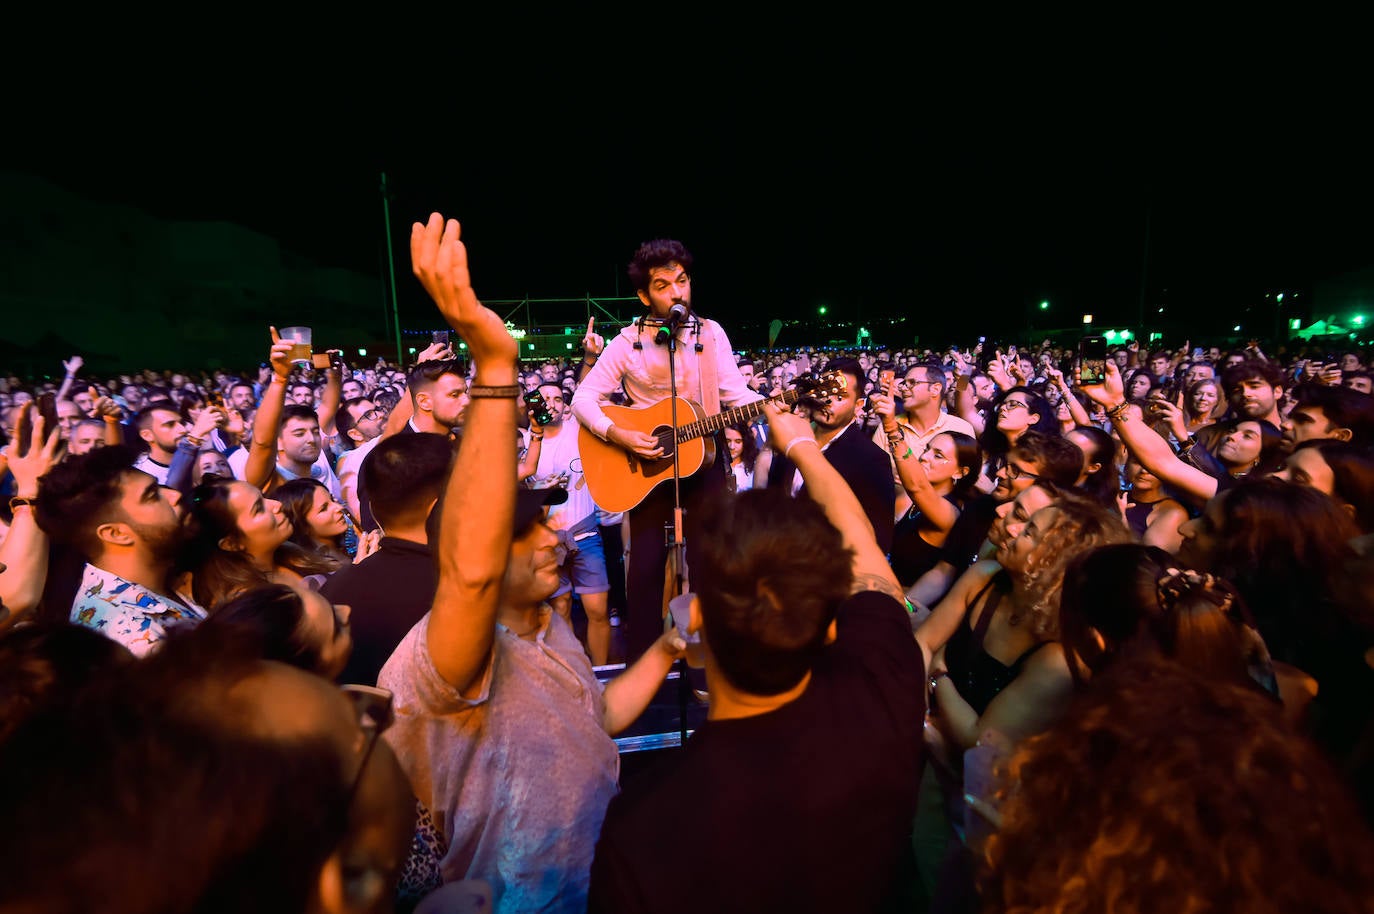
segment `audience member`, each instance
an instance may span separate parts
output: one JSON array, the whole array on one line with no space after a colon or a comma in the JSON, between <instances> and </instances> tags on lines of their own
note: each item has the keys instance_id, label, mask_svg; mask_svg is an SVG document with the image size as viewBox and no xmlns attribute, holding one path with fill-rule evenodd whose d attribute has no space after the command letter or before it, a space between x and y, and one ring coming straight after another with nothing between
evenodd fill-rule
<instances>
[{"instance_id":1,"label":"audience member","mask_svg":"<svg viewBox=\"0 0 1374 914\"><path fill-rule=\"evenodd\" d=\"M427 523L432 517L437 531L436 504L443 489L453 459L454 445L446 436L430 433L396 435L379 442L361 470L382 535L375 553L357 564L344 566L325 581L320 592L333 603L350 605L354 648L343 676L344 681L374 684L383 665L410 629L425 616L433 603L437 585L437 568Z\"/></svg>"},{"instance_id":2,"label":"audience member","mask_svg":"<svg viewBox=\"0 0 1374 914\"><path fill-rule=\"evenodd\" d=\"M921 767L920 722L924 708L921 683L927 657L912 645L898 587L859 501L821 450L808 422L766 405L774 448L791 454L811 498L794 500L772 489L716 500L702 524L706 542L689 629L701 635L710 703L708 721L665 766L614 799L595 852L591 911L877 910L896 901L902 878L911 872L910 837ZM682 879L685 865L704 878Z\"/></svg>"}]
</instances>

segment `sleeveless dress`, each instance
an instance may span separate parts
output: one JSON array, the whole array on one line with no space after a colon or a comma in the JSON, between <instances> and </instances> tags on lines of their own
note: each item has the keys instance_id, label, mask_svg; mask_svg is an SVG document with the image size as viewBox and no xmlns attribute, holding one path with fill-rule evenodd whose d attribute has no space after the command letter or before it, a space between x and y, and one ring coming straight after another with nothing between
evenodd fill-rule
<instances>
[{"instance_id":1,"label":"sleeveless dress","mask_svg":"<svg viewBox=\"0 0 1374 914\"><path fill-rule=\"evenodd\" d=\"M975 627L970 627L966 618L947 642L945 649L945 660L951 679L960 695L978 715L982 715L995 696L1014 680L1031 656L1048 642L1041 642L1028 649L1007 666L986 652L983 645L992 618L1000 602L1011 591L1011 580L1006 571L999 571L976 596L969 606L976 606L986 593L988 598Z\"/></svg>"},{"instance_id":2,"label":"sleeveless dress","mask_svg":"<svg viewBox=\"0 0 1374 914\"><path fill-rule=\"evenodd\" d=\"M904 589L910 588L922 575L941 560L943 546L932 546L920 536L920 532L931 528L923 513L913 507L895 524L892 546L889 558L893 572ZM947 495L946 500L954 503L952 498Z\"/></svg>"}]
</instances>

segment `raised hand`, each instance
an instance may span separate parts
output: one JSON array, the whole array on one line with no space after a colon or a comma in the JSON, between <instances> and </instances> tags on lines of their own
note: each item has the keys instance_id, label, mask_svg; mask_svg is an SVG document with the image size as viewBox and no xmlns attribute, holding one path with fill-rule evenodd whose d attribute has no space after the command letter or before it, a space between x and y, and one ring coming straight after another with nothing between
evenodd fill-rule
<instances>
[{"instance_id":1,"label":"raised hand","mask_svg":"<svg viewBox=\"0 0 1374 914\"><path fill-rule=\"evenodd\" d=\"M416 362L418 364L430 361L445 360L453 359L454 354L450 344L441 342L432 343L417 355Z\"/></svg>"},{"instance_id":2,"label":"raised hand","mask_svg":"<svg viewBox=\"0 0 1374 914\"><path fill-rule=\"evenodd\" d=\"M295 343L290 340L282 340L275 326L269 327L272 343L269 353L269 363L272 373L283 380L288 379L292 369L291 354Z\"/></svg>"},{"instance_id":3,"label":"raised hand","mask_svg":"<svg viewBox=\"0 0 1374 914\"><path fill-rule=\"evenodd\" d=\"M868 396L869 406L873 413L880 416L886 426L887 420L895 418L895 406L894 397L881 388L875 388Z\"/></svg>"},{"instance_id":4,"label":"raised hand","mask_svg":"<svg viewBox=\"0 0 1374 914\"><path fill-rule=\"evenodd\" d=\"M68 376L75 376L83 366L84 362L83 358L78 355L74 355L68 360L64 360L62 364Z\"/></svg>"},{"instance_id":5,"label":"raised hand","mask_svg":"<svg viewBox=\"0 0 1374 914\"><path fill-rule=\"evenodd\" d=\"M763 404L763 410L769 425L769 441L774 450L785 454L789 446L800 440L816 441L809 421L800 415L781 411L776 403L770 400Z\"/></svg>"},{"instance_id":6,"label":"raised hand","mask_svg":"<svg viewBox=\"0 0 1374 914\"><path fill-rule=\"evenodd\" d=\"M207 406L196 415L189 433L191 437L202 440L215 429L224 427L227 421L227 416L223 410L214 406Z\"/></svg>"},{"instance_id":7,"label":"raised hand","mask_svg":"<svg viewBox=\"0 0 1374 914\"><path fill-rule=\"evenodd\" d=\"M605 344L603 337L595 332L595 317L591 317L588 322L587 329L582 340L582 346L587 356L596 357L604 350Z\"/></svg>"},{"instance_id":8,"label":"raised hand","mask_svg":"<svg viewBox=\"0 0 1374 914\"><path fill-rule=\"evenodd\" d=\"M92 417L102 419L106 417L122 418L124 411L115 400L107 396L100 396L95 388L91 387L87 391L93 397Z\"/></svg>"},{"instance_id":9,"label":"raised hand","mask_svg":"<svg viewBox=\"0 0 1374 914\"><path fill-rule=\"evenodd\" d=\"M1162 396L1151 396L1151 411L1161 417L1168 425L1178 440L1182 441L1188 437L1186 421L1181 404Z\"/></svg>"},{"instance_id":10,"label":"raised hand","mask_svg":"<svg viewBox=\"0 0 1374 914\"><path fill-rule=\"evenodd\" d=\"M517 344L498 315L481 304L472 287L466 249L461 239L461 229L458 220L446 220L436 211L425 224L414 223L412 227L411 250L413 272L454 331L465 341L479 372L496 370L514 380Z\"/></svg>"},{"instance_id":11,"label":"raised hand","mask_svg":"<svg viewBox=\"0 0 1374 914\"><path fill-rule=\"evenodd\" d=\"M996 350L993 358L988 365L988 374L1001 390L1005 391L1016 385L1008 371L1005 357L1000 350Z\"/></svg>"},{"instance_id":12,"label":"raised hand","mask_svg":"<svg viewBox=\"0 0 1374 914\"><path fill-rule=\"evenodd\" d=\"M32 432L26 448L22 450L18 445L10 449L8 467L15 479L15 493L30 496L37 494L38 480L57 463L62 446L60 428L55 428L48 432L45 418L34 408L35 404L31 401L23 404L15 421L17 426L22 428L27 417L33 416Z\"/></svg>"},{"instance_id":13,"label":"raised hand","mask_svg":"<svg viewBox=\"0 0 1374 914\"><path fill-rule=\"evenodd\" d=\"M1111 408L1125 401L1123 381L1114 360L1108 359L1105 366L1105 376L1102 385L1090 384L1085 386L1080 385L1092 400L1106 407Z\"/></svg>"}]
</instances>

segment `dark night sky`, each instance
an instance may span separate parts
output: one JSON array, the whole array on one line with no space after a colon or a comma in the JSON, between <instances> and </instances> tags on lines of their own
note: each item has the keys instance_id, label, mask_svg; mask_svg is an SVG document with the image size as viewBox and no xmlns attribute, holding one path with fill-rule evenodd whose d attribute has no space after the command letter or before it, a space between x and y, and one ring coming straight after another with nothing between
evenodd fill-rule
<instances>
[{"instance_id":1,"label":"dark night sky","mask_svg":"<svg viewBox=\"0 0 1374 914\"><path fill-rule=\"evenodd\" d=\"M822 302L843 316L913 315L936 333L967 325L980 313L1015 330L1027 304L1048 297L1073 322L1082 310L1124 322L1136 316L1148 211L1150 223L1149 301L1192 314L1230 312L1272 289L1305 289L1320 278L1374 263L1374 191L1361 124L1333 104L1319 105L1296 87L1139 83L1093 93L1092 79L1027 84L1012 77L980 90L950 71L937 80L890 62L822 78L815 67L648 87L615 70L560 79L556 72L488 91L476 84L421 104L413 91L382 94L339 83L328 94L223 92L178 108L112 106L94 98L81 124L82 144L62 130L3 150L0 168L36 173L93 198L131 203L161 216L240 222L324 264L377 273L383 235L378 173L389 174L402 303L419 309L419 290L409 278L405 242L409 222L437 208L464 221L479 295L500 297L626 294L623 265L637 242L658 235L678 236L697 254L697 306L732 320L812 314Z\"/></svg>"}]
</instances>

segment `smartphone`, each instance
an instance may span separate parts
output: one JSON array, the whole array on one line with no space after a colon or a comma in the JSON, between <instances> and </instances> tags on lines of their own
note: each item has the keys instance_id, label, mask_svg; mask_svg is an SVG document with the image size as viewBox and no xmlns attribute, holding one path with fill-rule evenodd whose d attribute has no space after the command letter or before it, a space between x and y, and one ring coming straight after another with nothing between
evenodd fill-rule
<instances>
[{"instance_id":1,"label":"smartphone","mask_svg":"<svg viewBox=\"0 0 1374 914\"><path fill-rule=\"evenodd\" d=\"M1079 360L1079 385L1103 385L1106 375L1107 346L1105 337L1098 335L1081 337L1078 348Z\"/></svg>"},{"instance_id":2,"label":"smartphone","mask_svg":"<svg viewBox=\"0 0 1374 914\"><path fill-rule=\"evenodd\" d=\"M450 344L450 339L451 331L447 330L437 330L432 332L432 343L440 343L446 345Z\"/></svg>"},{"instance_id":3,"label":"smartphone","mask_svg":"<svg viewBox=\"0 0 1374 914\"><path fill-rule=\"evenodd\" d=\"M553 421L553 415L539 390L535 389L524 393L524 399L526 404L533 413L535 422L544 427Z\"/></svg>"},{"instance_id":4,"label":"smartphone","mask_svg":"<svg viewBox=\"0 0 1374 914\"><path fill-rule=\"evenodd\" d=\"M59 419L56 407L56 394L49 392L41 395L37 400L39 413L44 417L45 436L50 434L58 427Z\"/></svg>"},{"instance_id":5,"label":"smartphone","mask_svg":"<svg viewBox=\"0 0 1374 914\"><path fill-rule=\"evenodd\" d=\"M312 364L315 369L322 370L330 368L332 363L331 355L327 352L312 353Z\"/></svg>"},{"instance_id":6,"label":"smartphone","mask_svg":"<svg viewBox=\"0 0 1374 914\"><path fill-rule=\"evenodd\" d=\"M890 367L885 367L880 369L879 374L879 390L885 394L890 395L893 393L895 382L895 369Z\"/></svg>"}]
</instances>

